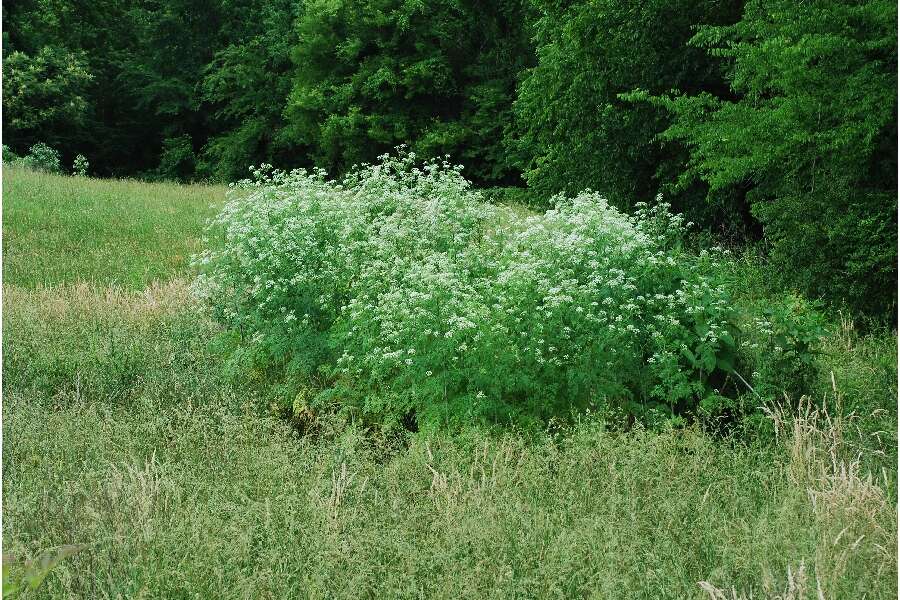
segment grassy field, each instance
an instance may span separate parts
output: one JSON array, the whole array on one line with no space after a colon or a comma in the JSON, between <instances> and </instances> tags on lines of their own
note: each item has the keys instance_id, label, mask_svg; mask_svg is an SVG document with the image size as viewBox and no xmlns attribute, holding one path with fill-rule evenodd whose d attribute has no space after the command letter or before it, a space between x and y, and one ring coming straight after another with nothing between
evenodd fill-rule
<instances>
[{"instance_id":1,"label":"grassy field","mask_svg":"<svg viewBox=\"0 0 900 600\"><path fill-rule=\"evenodd\" d=\"M3 227L3 280L19 286L32 288L39 285L52 286L62 283L88 282L100 286L114 285L131 290L142 290L153 281L166 281L175 276L185 274L188 258L197 250L204 220L224 198L225 188L221 186L162 184L149 185L136 181L117 181L81 178L62 178L38 173L4 169L3 183L4 197L11 200L4 206Z\"/></svg>"},{"instance_id":2,"label":"grassy field","mask_svg":"<svg viewBox=\"0 0 900 600\"><path fill-rule=\"evenodd\" d=\"M661 432L609 430L593 420L528 439L513 432L380 439L345 424L326 422L316 436L300 436L284 422L266 415L258 398L226 379L213 346L217 328L191 300L186 257L196 248L204 219L222 199L224 189L67 178L6 169L4 181L3 388L3 551L20 562L67 544L85 544L85 549L61 561L31 597L114 598L782 598L892 598L897 596L896 334L859 336L848 323L829 339L823 351L821 393L846 409L831 416L795 400L773 410L775 437L716 437L696 427Z\"/></svg>"}]
</instances>

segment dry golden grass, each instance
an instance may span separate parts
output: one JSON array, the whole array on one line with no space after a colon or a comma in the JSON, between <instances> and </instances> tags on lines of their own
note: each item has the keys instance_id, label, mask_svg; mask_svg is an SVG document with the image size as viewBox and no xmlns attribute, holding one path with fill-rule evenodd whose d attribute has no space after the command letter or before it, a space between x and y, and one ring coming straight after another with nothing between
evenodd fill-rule
<instances>
[{"instance_id":1,"label":"dry golden grass","mask_svg":"<svg viewBox=\"0 0 900 600\"><path fill-rule=\"evenodd\" d=\"M63 321L100 315L114 315L118 319L137 322L174 314L189 308L194 301L191 296L189 280L182 278L177 278L164 282L152 281L145 290L135 291L116 286L103 286L82 282L57 284L53 286L40 285L34 288L25 288L14 285L3 284L3 306L34 319L47 319Z\"/></svg>"},{"instance_id":2,"label":"dry golden grass","mask_svg":"<svg viewBox=\"0 0 900 600\"><path fill-rule=\"evenodd\" d=\"M794 600L814 597L818 600L841 598L847 579L856 575L851 569L865 563L874 588L897 577L897 506L886 493L891 484L888 473L864 472L860 429L854 427L855 415L830 415L823 402L816 404L804 396L795 407L785 404L768 407L766 411L775 428L776 438L785 459L781 465L788 485L785 494L805 503L796 509L817 533L812 554L789 563L786 581L780 583L772 573L764 573L756 596L753 590L740 591L735 587L720 588L706 580L698 583L712 600L742 600L756 597L777 600ZM840 394L835 383L833 393Z\"/></svg>"}]
</instances>

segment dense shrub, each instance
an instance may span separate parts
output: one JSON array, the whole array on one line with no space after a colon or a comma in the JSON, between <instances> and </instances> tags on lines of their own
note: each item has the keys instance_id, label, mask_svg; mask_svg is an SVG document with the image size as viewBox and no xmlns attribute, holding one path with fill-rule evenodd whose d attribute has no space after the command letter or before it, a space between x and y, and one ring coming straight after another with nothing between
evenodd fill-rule
<instances>
[{"instance_id":1,"label":"dense shrub","mask_svg":"<svg viewBox=\"0 0 900 600\"><path fill-rule=\"evenodd\" d=\"M2 163L5 165L15 165L22 159L8 146L4 144L2 146Z\"/></svg>"},{"instance_id":2,"label":"dense shrub","mask_svg":"<svg viewBox=\"0 0 900 600\"><path fill-rule=\"evenodd\" d=\"M758 303L753 303L742 310L743 319L739 319L741 334L740 356L752 381L756 382L754 391L762 397L779 399L784 395L796 399L811 391L819 374L819 352L827 330L826 323L817 305L797 295L788 294L781 297L774 295Z\"/></svg>"},{"instance_id":3,"label":"dense shrub","mask_svg":"<svg viewBox=\"0 0 900 600\"><path fill-rule=\"evenodd\" d=\"M321 392L309 401L313 406L333 401L368 418L394 423L413 414L420 425L476 419L529 421L600 406L650 420L715 406L714 378L732 367L735 343L728 297L712 277L718 256L705 252L693 256L682 249L682 218L668 213L666 205L641 206L633 217L619 212L594 192L554 198L555 208L540 216L515 219L489 203L449 163L415 166L410 154L353 170L341 183L327 180L323 172L255 170L253 179L237 184L225 208L212 224L206 249L194 259L199 269L196 291L211 304L217 317L243 338L241 356L256 368L275 369L298 388L316 382Z\"/></svg>"},{"instance_id":4,"label":"dense shrub","mask_svg":"<svg viewBox=\"0 0 900 600\"><path fill-rule=\"evenodd\" d=\"M21 161L22 165L35 170L53 173L61 173L62 169L59 152L41 141L31 146L28 153Z\"/></svg>"}]
</instances>

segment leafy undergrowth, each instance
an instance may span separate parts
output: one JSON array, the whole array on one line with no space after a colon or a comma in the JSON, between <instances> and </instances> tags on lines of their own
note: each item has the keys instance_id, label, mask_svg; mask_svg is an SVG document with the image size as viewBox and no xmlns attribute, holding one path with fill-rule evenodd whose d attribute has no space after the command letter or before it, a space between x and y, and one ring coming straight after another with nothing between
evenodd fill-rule
<instances>
[{"instance_id":1,"label":"leafy undergrowth","mask_svg":"<svg viewBox=\"0 0 900 600\"><path fill-rule=\"evenodd\" d=\"M301 436L284 421L258 413L259 401L221 373L220 357L205 343L220 331L187 293L184 267L173 268L146 289L130 289L132 267L111 257L104 285L82 283L76 256L51 288L10 277L4 286L3 552L19 562L79 548L58 562L30 597L436 598L605 597L658 598L893 598L897 595L896 334L858 335L849 324L836 328L820 350L814 403L796 401L771 406L758 431L721 437L695 427L620 431L591 417L535 435L470 428L456 435L434 432L385 437L341 419L321 416L313 435ZM66 219L92 219L93 211L76 211ZM7 206L21 200L11 188L3 198Z\"/></svg>"},{"instance_id":2,"label":"leafy undergrowth","mask_svg":"<svg viewBox=\"0 0 900 600\"><path fill-rule=\"evenodd\" d=\"M677 424L696 416L740 415L748 391L763 397L778 395L787 378L800 393L807 392L813 346L823 334L813 311L801 302L777 301L773 310L734 305L728 291L728 255L719 248L688 250L688 224L660 201L625 215L593 191L553 199L554 209L525 216L491 204L448 162L416 164L414 155L401 150L398 156L384 155L376 165L362 165L338 182L327 179L324 172L255 170L253 179L239 183L211 225L195 263L199 272L194 288L234 339L233 363L240 369L282 381L283 402L296 413L337 409L389 429L402 423L415 428L452 428L475 421L529 426L592 409L652 425ZM771 360L755 350L771 341ZM749 313L739 329L740 308Z\"/></svg>"}]
</instances>

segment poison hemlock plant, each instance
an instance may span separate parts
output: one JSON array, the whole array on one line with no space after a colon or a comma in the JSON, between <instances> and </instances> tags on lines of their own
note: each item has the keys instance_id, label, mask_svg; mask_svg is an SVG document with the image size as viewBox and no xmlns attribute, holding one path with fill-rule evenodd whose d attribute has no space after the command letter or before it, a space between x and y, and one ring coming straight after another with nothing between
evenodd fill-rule
<instances>
[{"instance_id":1,"label":"poison hemlock plant","mask_svg":"<svg viewBox=\"0 0 900 600\"><path fill-rule=\"evenodd\" d=\"M89 167L89 163L86 157L82 154L78 154L75 158L73 162L73 167L72 171L74 176L86 177Z\"/></svg>"},{"instance_id":2,"label":"poison hemlock plant","mask_svg":"<svg viewBox=\"0 0 900 600\"><path fill-rule=\"evenodd\" d=\"M62 171L59 152L41 141L31 146L28 153L22 160L22 164L27 167L35 170L53 173L61 173Z\"/></svg>"},{"instance_id":3,"label":"poison hemlock plant","mask_svg":"<svg viewBox=\"0 0 900 600\"><path fill-rule=\"evenodd\" d=\"M508 210L490 204L447 162L416 165L414 155L403 152L354 169L340 182L328 180L322 171L255 169L252 178L234 185L225 208L210 224L204 250L193 259L199 273L194 290L241 342L235 359L258 372L274 373L299 400L296 411L331 405L389 427L411 419L424 428L471 421L535 423L593 408L612 410L646 422L674 419L702 410L716 412L721 382L734 368L738 343L728 294L715 278L721 251L687 252L682 241L686 224L663 203L639 205L633 217L622 213L593 191L553 199L554 208L541 215L512 219Z\"/></svg>"}]
</instances>

